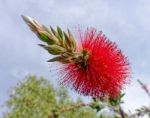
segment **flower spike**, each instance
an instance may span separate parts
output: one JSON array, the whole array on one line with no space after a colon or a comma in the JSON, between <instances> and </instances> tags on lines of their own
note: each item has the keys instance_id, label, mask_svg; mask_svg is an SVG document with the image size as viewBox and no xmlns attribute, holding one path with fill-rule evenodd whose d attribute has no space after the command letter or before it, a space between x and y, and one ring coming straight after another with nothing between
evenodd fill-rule
<instances>
[{"instance_id":1,"label":"flower spike","mask_svg":"<svg viewBox=\"0 0 150 118\"><path fill-rule=\"evenodd\" d=\"M59 26L55 29L51 27L47 27L39 23L31 18L26 16L22 16L25 22L35 34L39 37L41 41L45 42L47 44L41 44L39 45L46 50L55 57L47 61L50 62L58 62L62 63L62 68L60 72L62 78L60 79L60 83L65 86L68 86L73 89L79 93L87 96L98 97L108 96L109 97L115 97L119 94L123 87L123 85L127 83L127 79L129 76L129 64L127 59L118 48L116 44L107 39L105 35L102 34L102 32L98 32L94 29L87 29L83 35L82 32L79 32L80 36L81 46L77 46L74 38L72 34L69 29L65 33Z\"/></svg>"}]
</instances>

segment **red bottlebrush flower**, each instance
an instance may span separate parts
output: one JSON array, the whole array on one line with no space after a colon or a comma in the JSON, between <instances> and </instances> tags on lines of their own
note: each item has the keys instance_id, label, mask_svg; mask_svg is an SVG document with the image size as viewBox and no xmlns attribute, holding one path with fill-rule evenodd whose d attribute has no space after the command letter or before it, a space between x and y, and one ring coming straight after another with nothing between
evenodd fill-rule
<instances>
[{"instance_id":1,"label":"red bottlebrush flower","mask_svg":"<svg viewBox=\"0 0 150 118\"><path fill-rule=\"evenodd\" d=\"M87 52L88 53L86 58L87 59L80 63L74 63L64 64L63 68L61 71L62 78L60 81L62 85L68 86L70 87L79 93L88 96L98 97L99 96L107 96L114 97L118 95L123 86L127 81L127 77L129 76L129 64L127 59L117 47L117 45L106 38L102 33L102 32L97 33L95 29L90 29L92 30L88 30L83 34L80 32L81 47L78 47L78 49L79 53L83 54L83 52Z\"/></svg>"},{"instance_id":2,"label":"red bottlebrush flower","mask_svg":"<svg viewBox=\"0 0 150 118\"><path fill-rule=\"evenodd\" d=\"M49 28L39 23L31 18L26 16L22 16L24 20L26 23L34 33L38 36L40 40L46 43L47 44L40 44L40 46L47 50L49 54L56 55L51 59L47 61L50 62L56 62L56 61L64 64L63 68L61 72L62 78L60 81L63 85L69 86L77 91L78 93L95 97L99 96L101 97L106 95L107 96L113 97L117 95L121 92L120 91L125 83L126 83L128 75L129 75L129 65L127 60L120 50L118 50L117 45L106 38L101 32L97 33L95 29L87 30L84 35L80 32L81 47L78 46L77 47L72 34L68 29L67 33L62 30L58 26L56 30L51 27Z\"/></svg>"}]
</instances>

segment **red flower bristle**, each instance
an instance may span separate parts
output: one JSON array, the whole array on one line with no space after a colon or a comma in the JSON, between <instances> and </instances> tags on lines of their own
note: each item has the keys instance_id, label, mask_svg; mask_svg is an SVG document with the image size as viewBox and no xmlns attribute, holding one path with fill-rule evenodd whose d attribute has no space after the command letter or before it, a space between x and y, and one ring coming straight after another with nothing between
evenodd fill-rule
<instances>
[{"instance_id":1,"label":"red flower bristle","mask_svg":"<svg viewBox=\"0 0 150 118\"><path fill-rule=\"evenodd\" d=\"M126 82L129 75L129 64L127 58L122 54L121 50L118 49L116 44L112 42L103 35L102 32L97 33L95 29L89 29L83 34L80 32L81 47L78 48L78 50L83 50L83 49L89 52L90 54L87 60L87 66L84 68L79 68L76 64L72 63L63 65L63 69L61 71L62 78L60 81L62 85L68 86L70 87L79 93L87 96L91 96L95 97L100 96L107 96L114 97L118 95Z\"/></svg>"}]
</instances>

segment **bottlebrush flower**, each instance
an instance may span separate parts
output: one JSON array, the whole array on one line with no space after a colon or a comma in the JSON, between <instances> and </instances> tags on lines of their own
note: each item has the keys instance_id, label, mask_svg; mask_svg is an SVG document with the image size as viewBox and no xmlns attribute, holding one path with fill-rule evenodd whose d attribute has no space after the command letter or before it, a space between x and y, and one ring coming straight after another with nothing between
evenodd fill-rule
<instances>
[{"instance_id":1,"label":"bottlebrush flower","mask_svg":"<svg viewBox=\"0 0 150 118\"><path fill-rule=\"evenodd\" d=\"M66 64L64 65L61 73L62 73L63 78L61 79L61 83L64 85L69 86L79 93L81 94L95 97L100 96L106 96L114 97L118 95L123 86L127 81L127 78L129 74L129 64L127 59L117 47L117 45L106 38L101 32L97 33L95 29L90 29L85 32L85 34L80 33L81 47L78 49L82 55L83 50L87 55L86 60L80 63L72 63Z\"/></svg>"},{"instance_id":2,"label":"bottlebrush flower","mask_svg":"<svg viewBox=\"0 0 150 118\"><path fill-rule=\"evenodd\" d=\"M56 30L55 30L51 27L49 28L42 25L36 21L30 18L31 17L22 16L24 20L30 28L41 40L42 41L46 43L46 45L40 44L43 48L47 50L50 54L54 55L56 56L48 61L51 62L56 62L54 61L60 62L63 66L63 67L60 72L62 77L59 82L63 85L71 87L73 89L79 93L84 95L96 97L98 96L100 97L105 96L114 97L118 95L126 82L129 75L129 64L127 58L122 54L121 50L118 49L116 44L112 42L103 35L102 32L98 32L97 33L95 29L88 29L83 35L81 31L80 33L79 31L80 35L81 46L77 46L76 44L73 36L69 30L68 31L67 33L61 30L58 26Z\"/></svg>"}]
</instances>

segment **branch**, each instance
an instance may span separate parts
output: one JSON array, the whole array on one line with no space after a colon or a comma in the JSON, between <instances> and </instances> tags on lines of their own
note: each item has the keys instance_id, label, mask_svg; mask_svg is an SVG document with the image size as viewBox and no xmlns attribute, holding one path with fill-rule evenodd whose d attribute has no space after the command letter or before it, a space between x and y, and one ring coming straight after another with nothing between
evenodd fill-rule
<instances>
[{"instance_id":1,"label":"branch","mask_svg":"<svg viewBox=\"0 0 150 118\"><path fill-rule=\"evenodd\" d=\"M136 116L140 117L138 116L150 115L150 107L145 106L141 107L141 108L136 110L136 113L129 115L129 118L135 118Z\"/></svg>"},{"instance_id":2,"label":"branch","mask_svg":"<svg viewBox=\"0 0 150 118\"><path fill-rule=\"evenodd\" d=\"M70 106L66 108L66 106L64 109L64 107L61 109L57 111L53 111L52 115L48 115L47 118L58 118L59 114L60 113L61 113L71 110L77 109L77 108L89 106L93 104L94 103L84 104L86 103L81 103L79 104Z\"/></svg>"},{"instance_id":3,"label":"branch","mask_svg":"<svg viewBox=\"0 0 150 118\"><path fill-rule=\"evenodd\" d=\"M62 112L76 109L81 107L90 106L91 104L92 103L89 104L81 103L79 104L70 106L67 108L63 108L60 110L58 111L61 112L62 114Z\"/></svg>"},{"instance_id":4,"label":"branch","mask_svg":"<svg viewBox=\"0 0 150 118\"><path fill-rule=\"evenodd\" d=\"M125 113L123 109L122 109L120 105L119 106L119 112L121 113L119 113L121 117L121 118L125 118Z\"/></svg>"},{"instance_id":5,"label":"branch","mask_svg":"<svg viewBox=\"0 0 150 118\"><path fill-rule=\"evenodd\" d=\"M140 116L149 115L150 115L150 107L148 107L144 106L136 110L136 113L130 114L126 114L128 113L124 112L120 105L116 107L111 106L108 104L106 104L104 105L112 109L113 111L119 115L120 115L120 118L135 118ZM77 105L72 105L68 107L64 107L57 111L57 110L52 112L52 114L47 116L47 118L58 118L59 114L67 111L77 109L83 107L94 105L95 102L92 102L88 104L83 103L75 104Z\"/></svg>"},{"instance_id":6,"label":"branch","mask_svg":"<svg viewBox=\"0 0 150 118\"><path fill-rule=\"evenodd\" d=\"M137 80L138 82L141 86L141 87L149 97L150 99L150 92L146 84L145 84L139 80Z\"/></svg>"}]
</instances>

